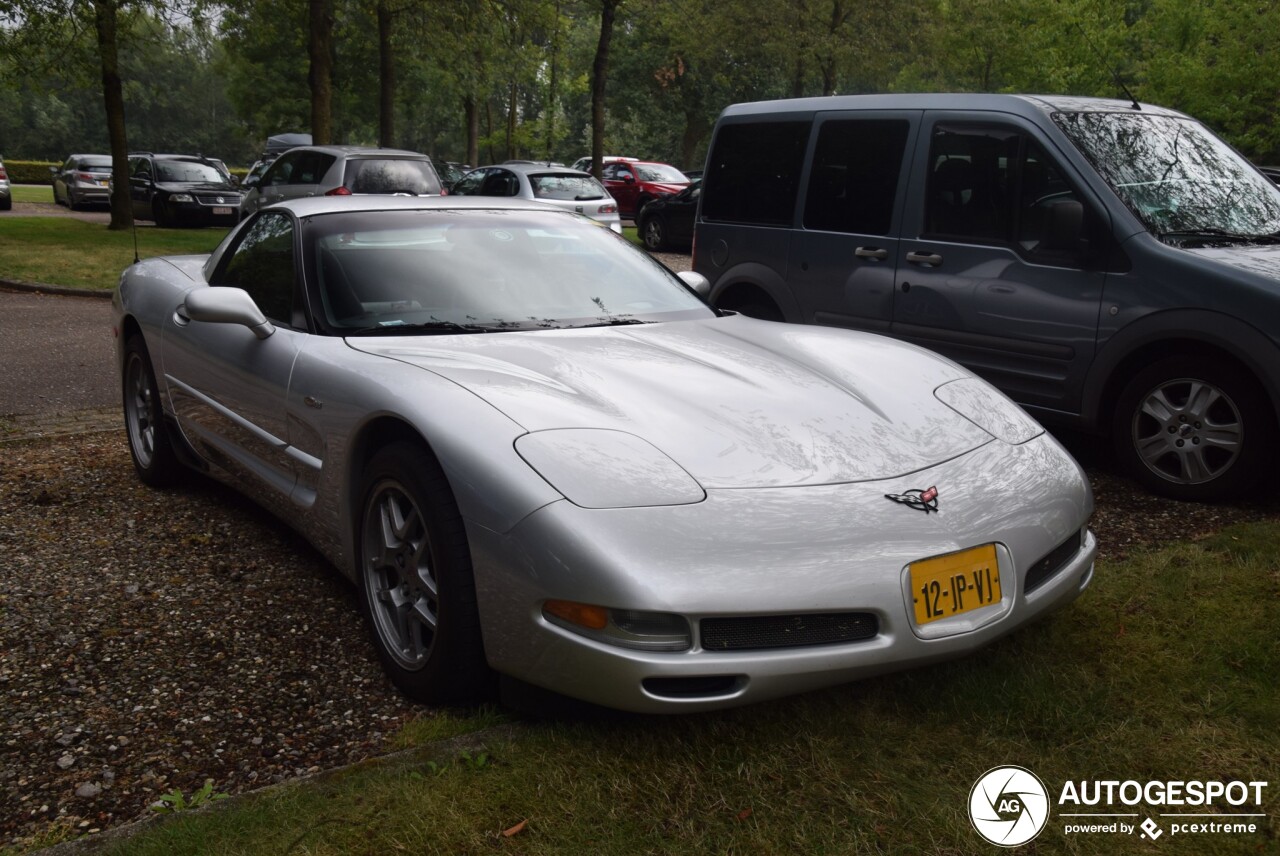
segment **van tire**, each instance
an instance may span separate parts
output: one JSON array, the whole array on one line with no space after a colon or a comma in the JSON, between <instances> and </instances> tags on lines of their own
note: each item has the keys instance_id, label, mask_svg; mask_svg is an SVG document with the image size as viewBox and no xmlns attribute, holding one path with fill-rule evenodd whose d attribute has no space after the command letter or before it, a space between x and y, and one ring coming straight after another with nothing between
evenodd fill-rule
<instances>
[{"instance_id":1,"label":"van tire","mask_svg":"<svg viewBox=\"0 0 1280 856\"><path fill-rule=\"evenodd\" d=\"M1256 381L1241 369L1213 357L1177 356L1163 359L1137 372L1120 392L1113 417L1112 435L1117 457L1129 474L1149 491L1182 501L1214 501L1240 496L1269 470L1276 427L1266 398Z\"/></svg>"}]
</instances>

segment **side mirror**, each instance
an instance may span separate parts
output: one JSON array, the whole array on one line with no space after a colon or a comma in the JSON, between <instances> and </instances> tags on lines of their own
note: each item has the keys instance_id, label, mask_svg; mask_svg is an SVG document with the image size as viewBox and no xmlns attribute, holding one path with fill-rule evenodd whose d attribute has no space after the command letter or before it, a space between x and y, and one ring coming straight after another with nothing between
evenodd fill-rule
<instances>
[{"instance_id":1,"label":"side mirror","mask_svg":"<svg viewBox=\"0 0 1280 856\"><path fill-rule=\"evenodd\" d=\"M261 175L247 175L240 183L241 187L250 188L258 186Z\"/></svg>"},{"instance_id":2,"label":"side mirror","mask_svg":"<svg viewBox=\"0 0 1280 856\"><path fill-rule=\"evenodd\" d=\"M47 168L51 174L56 177L58 171L58 167L51 166Z\"/></svg>"},{"instance_id":3,"label":"side mirror","mask_svg":"<svg viewBox=\"0 0 1280 856\"><path fill-rule=\"evenodd\" d=\"M623 182L627 184L635 184L636 180L633 175L627 174L622 177Z\"/></svg>"},{"instance_id":4,"label":"side mirror","mask_svg":"<svg viewBox=\"0 0 1280 856\"><path fill-rule=\"evenodd\" d=\"M682 271L676 274L688 288L704 300L709 300L711 293L711 284L705 276L699 273L692 271Z\"/></svg>"},{"instance_id":5,"label":"side mirror","mask_svg":"<svg viewBox=\"0 0 1280 856\"><path fill-rule=\"evenodd\" d=\"M239 288L215 286L206 288L197 288L188 293L180 313L189 320L210 323L226 323L239 324L248 328L260 339L265 339L274 333L275 328L267 319L247 292Z\"/></svg>"},{"instance_id":6,"label":"side mirror","mask_svg":"<svg viewBox=\"0 0 1280 856\"><path fill-rule=\"evenodd\" d=\"M1080 243L1084 235L1084 207L1079 201L1063 199L1053 203L1048 209L1044 236L1036 247L1037 251L1060 252L1077 252L1080 248Z\"/></svg>"}]
</instances>

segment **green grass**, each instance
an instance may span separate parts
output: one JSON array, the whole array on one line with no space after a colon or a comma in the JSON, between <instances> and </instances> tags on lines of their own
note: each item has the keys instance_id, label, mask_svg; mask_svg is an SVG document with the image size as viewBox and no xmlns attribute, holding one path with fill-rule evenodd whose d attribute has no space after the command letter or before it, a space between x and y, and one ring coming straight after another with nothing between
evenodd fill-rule
<instances>
[{"instance_id":1,"label":"green grass","mask_svg":"<svg viewBox=\"0 0 1280 856\"><path fill-rule=\"evenodd\" d=\"M13 201L27 203L42 202L53 203L53 194L52 187L48 185L11 185L11 193Z\"/></svg>"},{"instance_id":2,"label":"green grass","mask_svg":"<svg viewBox=\"0 0 1280 856\"><path fill-rule=\"evenodd\" d=\"M982 844L966 818L967 795L975 780L993 765L1018 764L1034 770L1055 797L1067 779L1270 781L1258 835L1163 837L1156 845L1137 836L1065 836L1056 811L1039 838L1017 851L1029 854L1220 854L1277 852L1280 810L1280 640L1275 621L1280 601L1280 530L1258 523L1099 567L1092 589L1067 609L965 660L723 713L683 717L609 717L573 722L527 722L490 733L481 746L436 742L389 763L365 765L171 819L107 850L119 854L381 854L404 853L632 854L771 853L963 854L1004 852ZM454 716L424 724L407 742L463 732L469 718ZM470 723L483 728L496 720L492 711L481 711ZM1138 821L1157 812L1141 806Z\"/></svg>"},{"instance_id":3,"label":"green grass","mask_svg":"<svg viewBox=\"0 0 1280 856\"><path fill-rule=\"evenodd\" d=\"M0 218L0 278L43 284L106 290L114 288L121 272L132 263L134 256L134 233L109 231L106 225L93 224L69 217L28 217L7 215ZM139 257L210 252L227 232L225 228L181 229L159 229L147 224L136 231Z\"/></svg>"}]
</instances>

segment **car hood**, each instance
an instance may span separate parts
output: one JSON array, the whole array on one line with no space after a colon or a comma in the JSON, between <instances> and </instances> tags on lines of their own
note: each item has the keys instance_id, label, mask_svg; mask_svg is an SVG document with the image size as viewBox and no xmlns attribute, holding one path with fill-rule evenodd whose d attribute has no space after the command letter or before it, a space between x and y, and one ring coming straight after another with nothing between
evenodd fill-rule
<instances>
[{"instance_id":1,"label":"car hood","mask_svg":"<svg viewBox=\"0 0 1280 856\"><path fill-rule=\"evenodd\" d=\"M959 367L921 349L878 336L757 321L741 316L643 326L390 339L348 338L352 348L419 366L462 385L531 432L568 428L608 429L630 433L659 448L707 488L779 487L874 480L910 473L955 457L992 440L990 435L933 397L937 386L968 375Z\"/></svg>"},{"instance_id":2,"label":"car hood","mask_svg":"<svg viewBox=\"0 0 1280 856\"><path fill-rule=\"evenodd\" d=\"M685 189L688 185L686 184L674 184L651 182L643 182L645 189L650 191L673 195Z\"/></svg>"},{"instance_id":3,"label":"car hood","mask_svg":"<svg viewBox=\"0 0 1280 856\"><path fill-rule=\"evenodd\" d=\"M177 191L203 191L240 195L242 191L236 186L222 183L208 182L179 182L165 181L157 182L156 186L164 190Z\"/></svg>"},{"instance_id":4,"label":"car hood","mask_svg":"<svg viewBox=\"0 0 1280 856\"><path fill-rule=\"evenodd\" d=\"M1187 252L1248 272L1274 280L1280 281L1280 246L1263 244L1261 245L1235 245L1231 246L1187 248Z\"/></svg>"}]
</instances>

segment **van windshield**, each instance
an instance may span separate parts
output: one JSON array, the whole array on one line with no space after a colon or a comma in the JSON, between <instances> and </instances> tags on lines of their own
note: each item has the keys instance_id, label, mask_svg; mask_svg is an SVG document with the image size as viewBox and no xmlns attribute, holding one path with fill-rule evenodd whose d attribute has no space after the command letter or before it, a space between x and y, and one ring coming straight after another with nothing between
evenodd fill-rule
<instances>
[{"instance_id":1,"label":"van windshield","mask_svg":"<svg viewBox=\"0 0 1280 856\"><path fill-rule=\"evenodd\" d=\"M1178 117L1131 113L1055 113L1054 120L1134 213L1160 238L1178 244L1190 238L1269 238L1280 232L1280 189L1216 136L1195 121Z\"/></svg>"}]
</instances>

